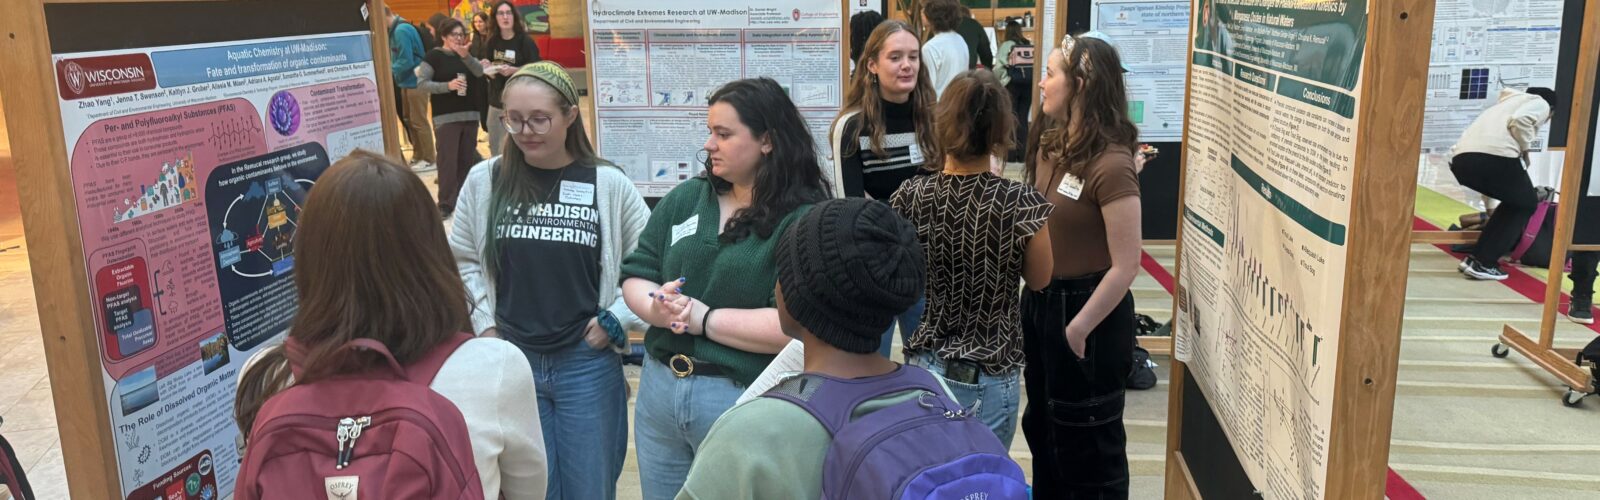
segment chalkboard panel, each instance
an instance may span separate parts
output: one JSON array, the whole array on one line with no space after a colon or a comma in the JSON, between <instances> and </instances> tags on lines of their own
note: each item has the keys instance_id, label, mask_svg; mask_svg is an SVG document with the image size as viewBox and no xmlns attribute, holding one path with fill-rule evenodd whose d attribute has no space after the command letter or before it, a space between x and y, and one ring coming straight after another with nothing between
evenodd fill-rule
<instances>
[{"instance_id":1,"label":"chalkboard panel","mask_svg":"<svg viewBox=\"0 0 1600 500\"><path fill-rule=\"evenodd\" d=\"M193 44L368 30L368 23L361 15L362 0L259 0L244 2L57 3L44 5L52 53L68 53Z\"/></svg>"},{"instance_id":2,"label":"chalkboard panel","mask_svg":"<svg viewBox=\"0 0 1600 500\"><path fill-rule=\"evenodd\" d=\"M1233 447L1217 419L1202 390L1188 367L1184 366L1182 423L1183 429L1179 449L1184 455L1191 475L1202 498L1243 499L1260 498L1233 451Z\"/></svg>"}]
</instances>

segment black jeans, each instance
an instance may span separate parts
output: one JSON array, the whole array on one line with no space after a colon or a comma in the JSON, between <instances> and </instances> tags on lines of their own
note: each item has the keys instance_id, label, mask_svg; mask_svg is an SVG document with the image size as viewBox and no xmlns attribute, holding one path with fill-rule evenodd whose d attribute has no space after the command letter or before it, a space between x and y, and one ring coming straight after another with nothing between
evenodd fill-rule
<instances>
[{"instance_id":1,"label":"black jeans","mask_svg":"<svg viewBox=\"0 0 1600 500\"><path fill-rule=\"evenodd\" d=\"M1575 299L1587 299L1592 300L1594 292L1594 285L1597 275L1597 267L1600 267L1600 252L1590 251L1573 252L1571 257L1572 271L1570 276L1574 284L1571 296Z\"/></svg>"},{"instance_id":2,"label":"black jeans","mask_svg":"<svg viewBox=\"0 0 1600 500\"><path fill-rule=\"evenodd\" d=\"M1461 185L1500 201L1499 207L1495 209L1485 224L1473 254L1474 259L1487 268L1497 266L1499 259L1510 252L1519 241L1538 204L1537 194L1520 159L1479 153L1463 153L1451 158L1451 171Z\"/></svg>"},{"instance_id":3,"label":"black jeans","mask_svg":"<svg viewBox=\"0 0 1600 500\"><path fill-rule=\"evenodd\" d=\"M1122 421L1125 383L1132 366L1132 349L1134 341L1133 300L1129 292L1087 338L1084 358L1074 354L1065 340L1064 329L1088 302L1102 275L1076 279L1056 279L1042 292L1023 291L1021 306L1026 362L1023 374L1028 402L1022 417L1022 429L1033 455L1034 499L1128 499L1129 471L1126 450L1127 435Z\"/></svg>"}]
</instances>

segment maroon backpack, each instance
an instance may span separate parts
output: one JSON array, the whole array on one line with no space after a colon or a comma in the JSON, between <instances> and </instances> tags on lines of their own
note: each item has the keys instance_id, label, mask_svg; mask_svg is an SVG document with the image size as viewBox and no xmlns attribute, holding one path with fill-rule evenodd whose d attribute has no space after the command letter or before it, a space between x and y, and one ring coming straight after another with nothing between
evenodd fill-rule
<instances>
[{"instance_id":1,"label":"maroon backpack","mask_svg":"<svg viewBox=\"0 0 1600 500\"><path fill-rule=\"evenodd\" d=\"M269 398L262 406L253 425L235 492L237 500L272 499L485 499L464 418L455 405L428 386L450 355L472 336L463 333L455 335L403 369L384 345L372 339L356 339L343 349L364 349L381 355L386 363L373 371L293 385ZM292 344L285 346L294 375L300 375L299 350Z\"/></svg>"}]
</instances>

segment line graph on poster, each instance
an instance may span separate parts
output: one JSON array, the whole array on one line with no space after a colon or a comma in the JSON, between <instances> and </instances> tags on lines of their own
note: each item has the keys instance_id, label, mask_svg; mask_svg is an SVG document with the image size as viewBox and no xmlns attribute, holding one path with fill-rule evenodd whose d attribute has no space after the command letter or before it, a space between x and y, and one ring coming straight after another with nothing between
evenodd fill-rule
<instances>
[{"instance_id":1,"label":"line graph on poster","mask_svg":"<svg viewBox=\"0 0 1600 500\"><path fill-rule=\"evenodd\" d=\"M1314 403L1322 404L1313 388L1322 374L1321 360L1325 337L1318 334L1307 300L1308 291L1301 289L1297 275L1303 272L1315 275L1295 258L1293 232L1279 221L1255 220L1275 217L1276 211L1252 212L1240 208L1247 198L1241 192L1241 199L1230 205L1230 223L1236 236L1228 241L1224 249L1231 269L1229 286L1224 288L1230 296L1235 327L1249 328L1249 332L1227 332L1229 345L1238 342L1232 335L1248 335L1261 340L1271 355L1267 357L1285 371L1294 375L1302 389ZM1252 246L1252 238L1242 232L1241 227L1262 230L1278 229L1277 253L1268 256Z\"/></svg>"}]
</instances>

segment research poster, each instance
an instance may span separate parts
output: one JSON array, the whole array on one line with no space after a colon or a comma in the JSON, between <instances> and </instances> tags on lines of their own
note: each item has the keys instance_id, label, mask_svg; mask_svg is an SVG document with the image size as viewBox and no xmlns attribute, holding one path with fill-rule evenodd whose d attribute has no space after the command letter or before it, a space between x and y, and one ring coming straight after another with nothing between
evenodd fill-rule
<instances>
[{"instance_id":1,"label":"research poster","mask_svg":"<svg viewBox=\"0 0 1600 500\"><path fill-rule=\"evenodd\" d=\"M1438 0L1430 57L1422 143L1424 153L1446 154L1471 122L1485 109L1495 103L1501 88L1554 87L1564 4L1563 0ZM1533 148L1544 149L1549 134L1548 123L1540 132Z\"/></svg>"},{"instance_id":2,"label":"research poster","mask_svg":"<svg viewBox=\"0 0 1600 500\"><path fill-rule=\"evenodd\" d=\"M645 197L659 197L704 170L702 148L709 136L706 121L708 97L725 83L743 78L768 77L778 81L798 107L816 141L820 160L829 162L828 133L842 103L842 79L840 63L844 48L842 4L836 0L787 0L780 2L745 0L701 0L663 3L658 0L589 0L588 26L598 154L622 166ZM833 171L829 165L822 165L824 173Z\"/></svg>"},{"instance_id":3,"label":"research poster","mask_svg":"<svg viewBox=\"0 0 1600 500\"><path fill-rule=\"evenodd\" d=\"M369 33L353 32L315 36L53 55L60 107L102 361L104 385L125 499L219 499L232 494L239 462L233 408L235 383L244 360L285 331L295 308L293 239L306 195L329 164L358 148L383 151L380 108Z\"/></svg>"},{"instance_id":4,"label":"research poster","mask_svg":"<svg viewBox=\"0 0 1600 500\"><path fill-rule=\"evenodd\" d=\"M1043 0L1041 19L1035 20L1035 27L1041 37L1035 41L1036 52L1034 61L1041 66L1036 72L1034 88L1037 93L1037 82L1041 81L1048 65L1049 57L1061 40L1062 34L1057 32L1057 24L1060 14L1058 0ZM1035 98L1037 104L1042 105L1042 99Z\"/></svg>"},{"instance_id":5,"label":"research poster","mask_svg":"<svg viewBox=\"0 0 1600 500\"><path fill-rule=\"evenodd\" d=\"M1182 134L1186 63L1188 54L1189 0L1095 0L1091 13L1091 29L1105 33L1111 37L1128 71L1125 75L1130 109L1130 117L1139 128L1141 142L1179 142Z\"/></svg>"},{"instance_id":6,"label":"research poster","mask_svg":"<svg viewBox=\"0 0 1600 500\"><path fill-rule=\"evenodd\" d=\"M1307 2L1292 0L1196 0L1187 148L1175 352L1190 367L1253 485L1271 499L1318 499L1324 496L1344 279L1360 92L1357 86L1364 62L1367 19L1366 0Z\"/></svg>"}]
</instances>

